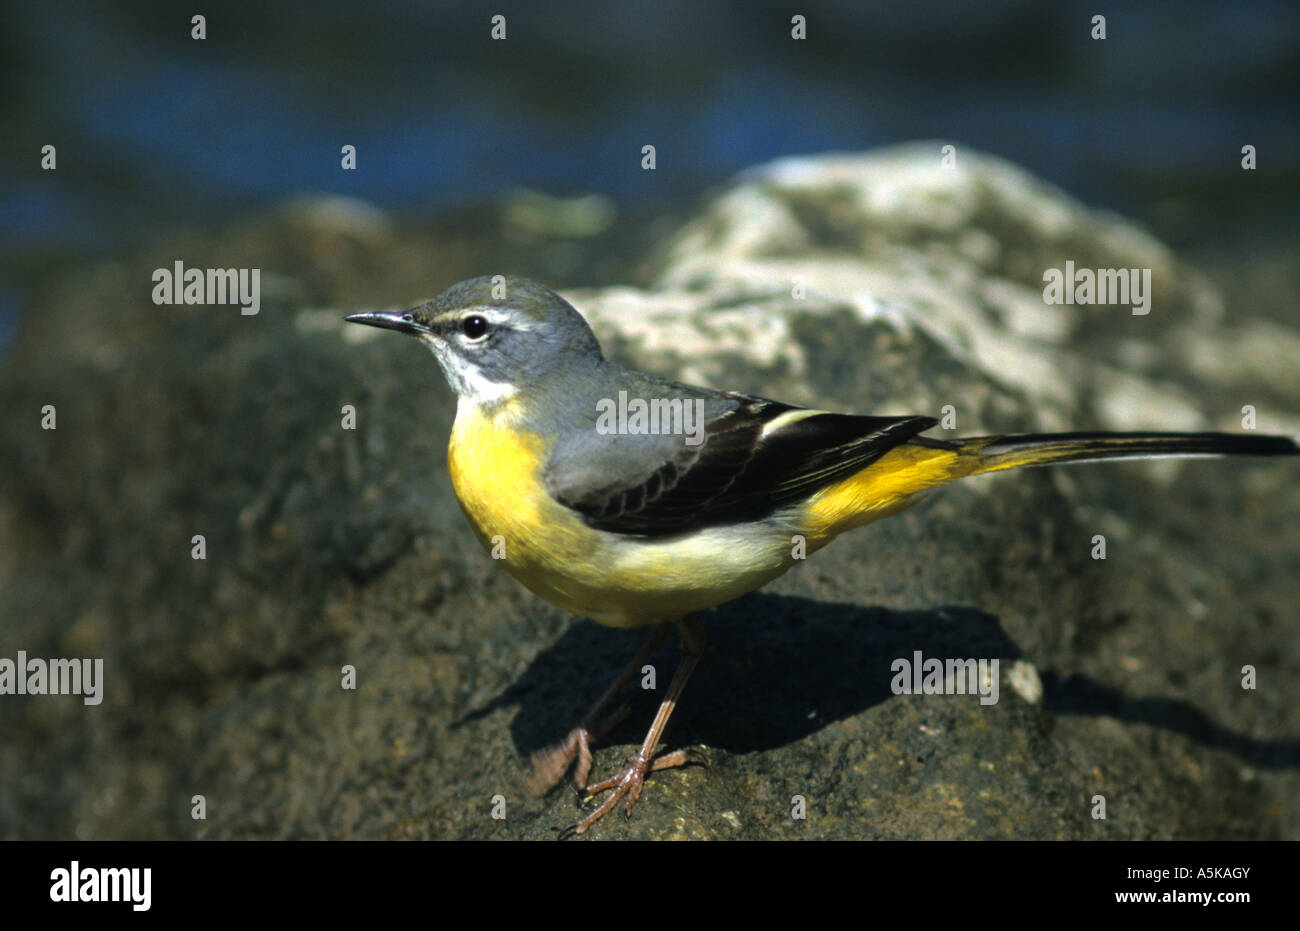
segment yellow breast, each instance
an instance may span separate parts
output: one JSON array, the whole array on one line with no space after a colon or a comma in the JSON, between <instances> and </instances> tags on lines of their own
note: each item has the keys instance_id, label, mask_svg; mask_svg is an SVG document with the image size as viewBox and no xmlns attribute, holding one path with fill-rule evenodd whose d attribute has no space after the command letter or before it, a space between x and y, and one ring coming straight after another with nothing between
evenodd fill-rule
<instances>
[{"instance_id":1,"label":"yellow breast","mask_svg":"<svg viewBox=\"0 0 1300 931\"><path fill-rule=\"evenodd\" d=\"M509 569L522 569L540 561L551 562L545 551L570 547L573 541L563 539L568 528L563 511L546 493L540 473L550 445L536 434L518 427L507 402L490 415L473 406L463 405L458 411L448 451L449 470L454 491L479 540L491 553L494 549Z\"/></svg>"},{"instance_id":2,"label":"yellow breast","mask_svg":"<svg viewBox=\"0 0 1300 931\"><path fill-rule=\"evenodd\" d=\"M600 542L597 534L573 513L550 498L545 489L541 472L552 444L520 426L510 401L490 413L467 403L460 405L447 454L451 481L460 504L481 544L520 582L549 601L575 613L592 614L592 600L585 591L584 577L590 575Z\"/></svg>"}]
</instances>

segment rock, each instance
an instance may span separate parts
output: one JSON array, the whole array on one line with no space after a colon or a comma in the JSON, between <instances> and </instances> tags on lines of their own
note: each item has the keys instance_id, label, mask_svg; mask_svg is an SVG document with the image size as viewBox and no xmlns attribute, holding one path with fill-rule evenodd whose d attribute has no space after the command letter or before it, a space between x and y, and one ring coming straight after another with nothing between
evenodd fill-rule
<instances>
[{"instance_id":1,"label":"rock","mask_svg":"<svg viewBox=\"0 0 1300 931\"><path fill-rule=\"evenodd\" d=\"M0 836L31 838L550 838L581 811L568 790L534 801L520 794L519 759L566 734L645 635L607 630L549 607L504 576L474 541L449 489L444 452L454 404L428 355L410 343L345 327L344 313L399 303L501 265L491 230L449 237L408 232L364 204L304 201L234 231L199 232L62 279L39 300L0 373L0 397L10 415L0 439L0 655L103 656L106 698L93 708L72 697L0 697ZM630 821L610 817L591 831L598 838L1291 838L1300 834L1298 769L1300 484L1294 460L1095 464L984 477L939 491L910 512L850 534L770 586L711 613L709 646L668 735L709 765L653 775ZM780 161L748 172L710 199L643 264L645 286L565 291L620 360L680 378L829 408L875 413L954 413L958 434L1059 429L1238 429L1249 404L1261 431L1300 434L1300 332L1292 320L1257 317L1138 228L1084 207L1009 164L963 150L953 171L938 167L938 145ZM150 272L181 256L188 264L263 268L262 312L150 304ZM1043 270L1066 263L1152 270L1152 310L1043 303ZM926 656L999 658L1001 698L892 694L890 662L919 650ZM639 740L656 698L629 690L633 713L598 749L594 776L611 773ZM678 659L674 643L652 660L665 676ZM40 430L41 405L56 405L58 429ZM192 535L205 535L207 559L191 559ZM193 795L206 797L207 820L190 818ZM1244 665L1256 667L1259 689L1241 689ZM357 430L341 429L344 404L356 408ZM344 665L356 668L357 689L340 688ZM1107 559L1091 558L1097 534L1106 536ZM493 797L504 797L506 820L492 819ZM1093 819L1094 797L1105 796L1106 820Z\"/></svg>"}]
</instances>

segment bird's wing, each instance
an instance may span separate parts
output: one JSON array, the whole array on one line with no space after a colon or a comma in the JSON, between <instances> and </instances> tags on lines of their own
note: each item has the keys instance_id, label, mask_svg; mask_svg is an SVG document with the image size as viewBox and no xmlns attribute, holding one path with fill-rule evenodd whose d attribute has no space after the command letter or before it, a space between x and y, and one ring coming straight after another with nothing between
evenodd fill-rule
<instances>
[{"instance_id":1,"label":"bird's wing","mask_svg":"<svg viewBox=\"0 0 1300 931\"><path fill-rule=\"evenodd\" d=\"M558 449L547 465L545 483L553 499L581 514L588 525L605 531L651 537L672 535L707 526L756 520L858 471L938 421L927 416L867 417L807 410L764 399L732 394L724 396L733 404L707 421L703 442L691 446L683 436L600 436L598 443L589 438Z\"/></svg>"}]
</instances>

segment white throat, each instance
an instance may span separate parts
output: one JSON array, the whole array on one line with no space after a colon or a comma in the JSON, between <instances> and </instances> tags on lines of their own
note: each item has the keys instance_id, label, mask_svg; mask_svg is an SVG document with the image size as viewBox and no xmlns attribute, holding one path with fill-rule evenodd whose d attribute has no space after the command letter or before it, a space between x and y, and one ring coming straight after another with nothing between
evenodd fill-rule
<instances>
[{"instance_id":1,"label":"white throat","mask_svg":"<svg viewBox=\"0 0 1300 931\"><path fill-rule=\"evenodd\" d=\"M423 340L433 353L458 396L458 406L470 405L474 407L494 406L514 397L518 390L513 384L493 381L485 377L481 370L458 354L449 350L439 339L428 337Z\"/></svg>"}]
</instances>

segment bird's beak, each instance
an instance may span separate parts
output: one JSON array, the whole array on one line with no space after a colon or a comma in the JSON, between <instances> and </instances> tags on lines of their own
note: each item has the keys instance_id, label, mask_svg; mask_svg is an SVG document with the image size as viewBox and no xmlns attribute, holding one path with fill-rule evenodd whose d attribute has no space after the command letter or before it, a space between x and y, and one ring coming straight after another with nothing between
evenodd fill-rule
<instances>
[{"instance_id":1,"label":"bird's beak","mask_svg":"<svg viewBox=\"0 0 1300 931\"><path fill-rule=\"evenodd\" d=\"M428 328L416 320L410 312L364 312L350 315L344 318L348 322L357 323L400 332L416 336L429 332Z\"/></svg>"}]
</instances>

